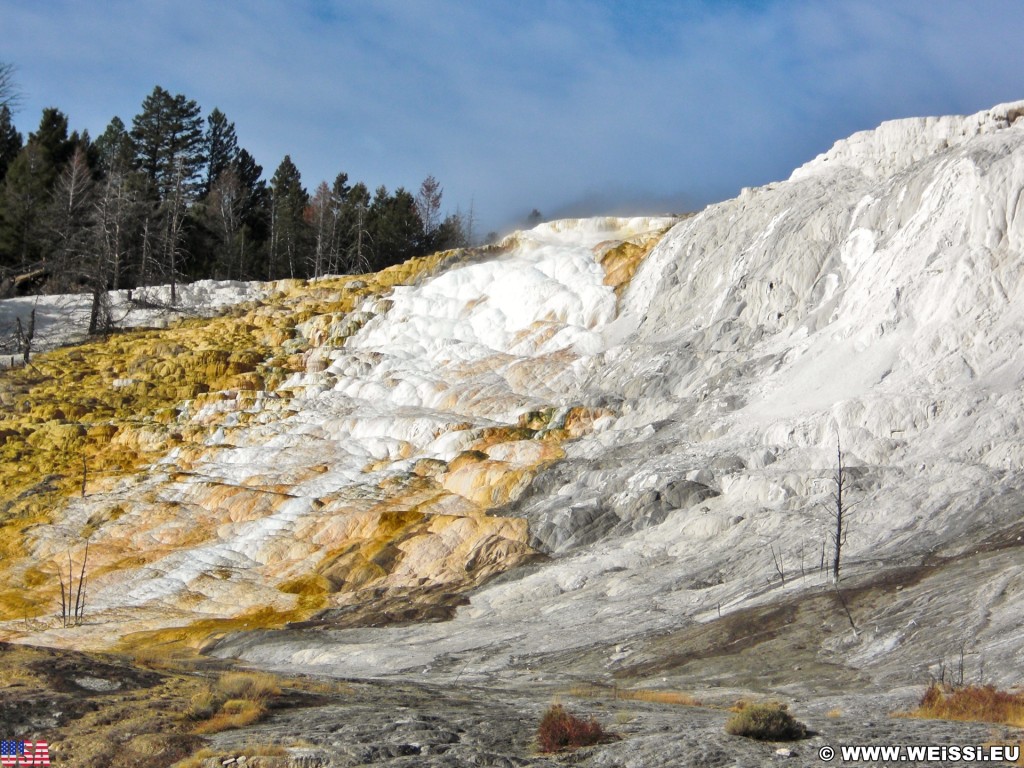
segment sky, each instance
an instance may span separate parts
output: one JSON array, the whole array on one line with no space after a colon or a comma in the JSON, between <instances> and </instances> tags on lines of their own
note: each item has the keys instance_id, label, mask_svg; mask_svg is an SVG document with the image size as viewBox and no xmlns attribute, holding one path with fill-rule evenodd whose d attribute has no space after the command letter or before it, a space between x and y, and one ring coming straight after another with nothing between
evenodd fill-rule
<instances>
[{"instance_id":1,"label":"sky","mask_svg":"<svg viewBox=\"0 0 1024 768\"><path fill-rule=\"evenodd\" d=\"M24 134L36 128L43 107L54 106L68 114L72 128L98 136L115 114L128 124L155 85L198 101L205 115L216 106L235 123L239 141L271 175L286 153L293 158L308 189L345 171L353 181L415 190L428 174L444 187L443 208L474 213L476 232L506 231L520 225L534 207L547 218L583 215L682 212L737 195L742 187L777 181L845 136L898 117L970 113L1024 97L1024 3L1019 0L777 0L517 0L351 0L145 0L86 2L75 0L0 0L0 61L14 64L21 98L14 121Z\"/></svg>"}]
</instances>

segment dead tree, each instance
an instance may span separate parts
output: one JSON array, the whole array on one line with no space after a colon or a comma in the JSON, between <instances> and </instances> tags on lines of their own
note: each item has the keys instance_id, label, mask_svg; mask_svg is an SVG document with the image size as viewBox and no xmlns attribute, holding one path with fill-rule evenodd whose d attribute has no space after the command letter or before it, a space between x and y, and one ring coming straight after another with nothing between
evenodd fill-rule
<instances>
[{"instance_id":1,"label":"dead tree","mask_svg":"<svg viewBox=\"0 0 1024 768\"><path fill-rule=\"evenodd\" d=\"M785 585L785 570L782 547L780 546L779 552L777 554L772 543L770 549L775 570L779 577L783 588Z\"/></svg>"},{"instance_id":2,"label":"dead tree","mask_svg":"<svg viewBox=\"0 0 1024 768\"><path fill-rule=\"evenodd\" d=\"M20 317L16 317L18 343L23 356L23 360L26 365L30 362L31 348L35 330L35 309L33 308L30 313L28 322L27 329L23 328Z\"/></svg>"},{"instance_id":3,"label":"dead tree","mask_svg":"<svg viewBox=\"0 0 1024 768\"><path fill-rule=\"evenodd\" d=\"M834 584L839 584L842 550L847 540L849 520L849 502L843 495L848 495L850 480L845 464L840 441L837 436L837 459L835 471L832 476L833 490L831 495L832 501L830 506L831 526L831 536L833 547L832 575Z\"/></svg>"}]
</instances>

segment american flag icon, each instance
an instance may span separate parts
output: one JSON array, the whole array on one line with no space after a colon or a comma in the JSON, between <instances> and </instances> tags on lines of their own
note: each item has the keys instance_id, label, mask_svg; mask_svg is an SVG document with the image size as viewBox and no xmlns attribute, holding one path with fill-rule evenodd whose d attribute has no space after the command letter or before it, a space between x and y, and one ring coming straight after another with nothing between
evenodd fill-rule
<instances>
[{"instance_id":1,"label":"american flag icon","mask_svg":"<svg viewBox=\"0 0 1024 768\"><path fill-rule=\"evenodd\" d=\"M5 766L17 766L19 758L25 754L23 749L24 742L18 741L3 740L0 744L0 765Z\"/></svg>"},{"instance_id":2,"label":"american flag icon","mask_svg":"<svg viewBox=\"0 0 1024 768\"><path fill-rule=\"evenodd\" d=\"M51 765L49 754L49 744L44 741L38 741L2 740L0 744L0 766L47 766Z\"/></svg>"}]
</instances>

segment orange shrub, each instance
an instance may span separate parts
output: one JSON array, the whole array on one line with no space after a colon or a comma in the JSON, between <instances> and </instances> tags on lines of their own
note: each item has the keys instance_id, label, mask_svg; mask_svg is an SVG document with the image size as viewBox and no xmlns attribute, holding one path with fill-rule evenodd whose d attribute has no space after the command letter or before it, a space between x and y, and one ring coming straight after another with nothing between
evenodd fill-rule
<instances>
[{"instance_id":1,"label":"orange shrub","mask_svg":"<svg viewBox=\"0 0 1024 768\"><path fill-rule=\"evenodd\" d=\"M537 737L539 747L542 752L553 752L596 744L604 738L605 734L600 724L592 717L588 722L569 713L560 705L551 705L545 713L538 728Z\"/></svg>"}]
</instances>

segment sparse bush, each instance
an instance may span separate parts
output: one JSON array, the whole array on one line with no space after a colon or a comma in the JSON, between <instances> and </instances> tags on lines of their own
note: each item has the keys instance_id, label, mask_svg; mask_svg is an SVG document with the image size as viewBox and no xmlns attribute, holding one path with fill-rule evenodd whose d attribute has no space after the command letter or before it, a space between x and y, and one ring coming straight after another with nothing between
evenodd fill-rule
<instances>
[{"instance_id":1,"label":"sparse bush","mask_svg":"<svg viewBox=\"0 0 1024 768\"><path fill-rule=\"evenodd\" d=\"M1015 693L997 690L993 685L980 686L976 685L956 687L934 683L925 692L917 709L910 714L917 717L954 720L999 723L1020 727L1024 725L1024 693Z\"/></svg>"},{"instance_id":2,"label":"sparse bush","mask_svg":"<svg viewBox=\"0 0 1024 768\"><path fill-rule=\"evenodd\" d=\"M242 672L229 672L220 676L216 684L216 689L230 699L262 700L280 694L280 687L276 677L266 673Z\"/></svg>"},{"instance_id":3,"label":"sparse bush","mask_svg":"<svg viewBox=\"0 0 1024 768\"><path fill-rule=\"evenodd\" d=\"M267 711L266 700L281 693L277 677L267 673L229 672L222 675L213 686L194 695L185 711L186 717L198 721L194 733L207 734L249 725L262 719Z\"/></svg>"},{"instance_id":4,"label":"sparse bush","mask_svg":"<svg viewBox=\"0 0 1024 768\"><path fill-rule=\"evenodd\" d=\"M773 702L760 704L749 704L742 707L726 722L725 729L727 733L765 741L785 741L803 738L807 735L807 729L803 724L794 719L783 704Z\"/></svg>"},{"instance_id":5,"label":"sparse bush","mask_svg":"<svg viewBox=\"0 0 1024 768\"><path fill-rule=\"evenodd\" d=\"M201 723L196 727L195 732L201 734L207 734L235 728L240 728L257 722L263 718L267 711L261 702L244 699L230 699L223 704L220 710L209 719Z\"/></svg>"},{"instance_id":6,"label":"sparse bush","mask_svg":"<svg viewBox=\"0 0 1024 768\"><path fill-rule=\"evenodd\" d=\"M221 703L211 690L205 690L197 693L192 696L188 706L185 711L185 716L192 720L204 720L209 718L216 712Z\"/></svg>"},{"instance_id":7,"label":"sparse bush","mask_svg":"<svg viewBox=\"0 0 1024 768\"><path fill-rule=\"evenodd\" d=\"M555 704L546 711L539 725L537 734L538 746L542 752L555 752L567 749L574 749L595 744L602 740L606 735L603 729L596 719L584 720L566 711L561 705Z\"/></svg>"}]
</instances>

